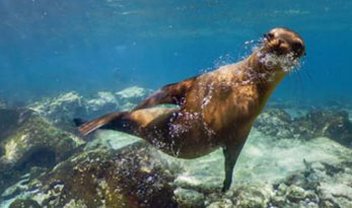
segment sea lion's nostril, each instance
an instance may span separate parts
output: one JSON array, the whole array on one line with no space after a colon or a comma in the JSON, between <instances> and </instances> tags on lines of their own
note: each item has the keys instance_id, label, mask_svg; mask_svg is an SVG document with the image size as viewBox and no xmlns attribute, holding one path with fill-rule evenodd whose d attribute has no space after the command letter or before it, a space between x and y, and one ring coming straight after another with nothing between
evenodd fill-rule
<instances>
[{"instance_id":1,"label":"sea lion's nostril","mask_svg":"<svg viewBox=\"0 0 352 208\"><path fill-rule=\"evenodd\" d=\"M304 45L300 42L296 42L292 43L292 49L296 54L300 56L301 55L305 55L304 49Z\"/></svg>"},{"instance_id":2,"label":"sea lion's nostril","mask_svg":"<svg viewBox=\"0 0 352 208\"><path fill-rule=\"evenodd\" d=\"M299 42L296 42L292 44L292 48L295 50L298 50L303 49L303 45Z\"/></svg>"}]
</instances>

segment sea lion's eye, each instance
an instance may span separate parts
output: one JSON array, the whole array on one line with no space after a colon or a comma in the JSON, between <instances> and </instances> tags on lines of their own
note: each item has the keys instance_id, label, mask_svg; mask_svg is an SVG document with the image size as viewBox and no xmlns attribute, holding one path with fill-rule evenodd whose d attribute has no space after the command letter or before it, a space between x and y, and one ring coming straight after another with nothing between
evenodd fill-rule
<instances>
[{"instance_id":1,"label":"sea lion's eye","mask_svg":"<svg viewBox=\"0 0 352 208\"><path fill-rule=\"evenodd\" d=\"M274 34L270 33L267 33L263 35L265 39L270 40L274 38Z\"/></svg>"}]
</instances>

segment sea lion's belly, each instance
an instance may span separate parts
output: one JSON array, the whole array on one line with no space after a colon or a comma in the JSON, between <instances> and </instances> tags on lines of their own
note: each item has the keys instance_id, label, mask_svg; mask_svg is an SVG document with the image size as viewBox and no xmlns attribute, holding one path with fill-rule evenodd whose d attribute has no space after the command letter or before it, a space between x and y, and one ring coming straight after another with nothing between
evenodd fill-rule
<instances>
[{"instance_id":1,"label":"sea lion's belly","mask_svg":"<svg viewBox=\"0 0 352 208\"><path fill-rule=\"evenodd\" d=\"M216 149L219 145L214 138L214 135L209 133L204 127L204 122L201 117L199 112L190 112L183 110L176 111L171 111L166 115L158 116L150 121L149 117L143 120L147 121L144 126L139 125L140 129L136 129L141 137L142 137L159 149L172 156L189 159L199 157L207 154ZM144 118L147 114L146 111L151 111L152 115L154 115L151 110L140 110L132 115L140 120L142 117L138 115L143 111Z\"/></svg>"},{"instance_id":2,"label":"sea lion's belly","mask_svg":"<svg viewBox=\"0 0 352 208\"><path fill-rule=\"evenodd\" d=\"M236 99L230 99L222 101L219 104L214 102L202 107L199 111L193 112L181 111L178 118L174 121L170 122L169 127L169 139L173 141L174 149L177 149L177 157L188 158L194 158L205 155L224 145L229 142L237 142L233 141L243 137L241 136L247 133L251 127L254 119L257 113L256 108L258 107L256 102L252 100L248 100L244 99L240 100ZM235 101L241 102L241 104L234 105Z\"/></svg>"},{"instance_id":3,"label":"sea lion's belly","mask_svg":"<svg viewBox=\"0 0 352 208\"><path fill-rule=\"evenodd\" d=\"M172 141L173 147L172 149L176 150L176 156L182 158L190 159L195 158L206 155L218 148L220 145L216 138L216 136L212 130L207 127L202 118L199 112L195 112L191 113L190 112L180 111L177 119L169 123L169 129L167 137L168 137L169 141Z\"/></svg>"},{"instance_id":4,"label":"sea lion's belly","mask_svg":"<svg viewBox=\"0 0 352 208\"><path fill-rule=\"evenodd\" d=\"M189 95L187 102L183 108L173 114L158 121L148 126L148 141L151 141L157 147L170 155L182 158L194 158L208 154L217 148L235 140L241 137L242 134L246 134L251 127L254 119L259 112L259 108L260 104L258 100L258 95L255 87L250 85L246 86L241 86L234 89L221 86L214 86L214 91L208 90L200 89Z\"/></svg>"},{"instance_id":5,"label":"sea lion's belly","mask_svg":"<svg viewBox=\"0 0 352 208\"><path fill-rule=\"evenodd\" d=\"M228 94L222 93L216 93L212 98L207 105L203 105L201 110L204 123L216 133L221 134L225 132L228 134L232 133L236 134L237 129L241 128L246 127L251 124L260 111L260 103L258 94L254 86L248 85L229 90Z\"/></svg>"}]
</instances>

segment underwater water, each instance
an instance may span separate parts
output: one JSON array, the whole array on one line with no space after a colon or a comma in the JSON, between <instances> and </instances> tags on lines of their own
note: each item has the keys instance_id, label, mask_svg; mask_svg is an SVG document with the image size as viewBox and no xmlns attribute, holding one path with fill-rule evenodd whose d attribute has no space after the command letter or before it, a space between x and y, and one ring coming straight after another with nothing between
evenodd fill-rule
<instances>
[{"instance_id":1,"label":"underwater water","mask_svg":"<svg viewBox=\"0 0 352 208\"><path fill-rule=\"evenodd\" d=\"M352 1L340 0L295 1L289 0L278 1L172 0L85 0L0 0L0 207L238 207L352 207L352 72L351 68L352 46ZM257 119L236 165L232 186L226 194L220 191L224 179L223 156L220 149L208 155L192 160L175 159L143 143L137 138L127 134L106 130L99 131L87 139L78 132L72 121L75 117L91 119L112 111L130 110L149 95L164 85L180 81L244 59L263 41L263 34L276 27L287 27L298 33L305 40L306 54L298 68L292 71L278 86L264 111Z\"/></svg>"},{"instance_id":2,"label":"underwater water","mask_svg":"<svg viewBox=\"0 0 352 208\"><path fill-rule=\"evenodd\" d=\"M317 2L298 1L262 2L252 1L232 2L211 0L207 1L113 1L57 1L35 0L31 1L19 0L2 0L0 10L1 20L0 59L1 67L0 96L22 102L30 98L56 94L65 90L74 90L88 92L104 89L118 89L135 84L154 89L171 82L175 82L213 68L219 65L239 60L251 50L244 45L246 41L257 40L271 28L281 26L293 29L304 37L307 47L307 56L301 72L295 73L287 79L278 90L280 96L290 95L307 99L314 97L330 99L343 97L348 98L351 93L349 62L351 44L351 2L322 0Z\"/></svg>"}]
</instances>

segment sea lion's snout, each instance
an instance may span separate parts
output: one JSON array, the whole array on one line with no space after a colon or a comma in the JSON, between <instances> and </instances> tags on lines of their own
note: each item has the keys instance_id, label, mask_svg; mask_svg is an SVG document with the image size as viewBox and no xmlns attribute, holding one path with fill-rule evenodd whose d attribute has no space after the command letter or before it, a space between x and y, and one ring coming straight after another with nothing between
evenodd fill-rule
<instances>
[{"instance_id":1,"label":"sea lion's snout","mask_svg":"<svg viewBox=\"0 0 352 208\"><path fill-rule=\"evenodd\" d=\"M305 45L303 39L296 33L295 32L285 28L275 28L271 30L271 31L264 35L264 47L263 49L267 52L273 53L280 56L285 55L292 54L295 59L305 55Z\"/></svg>"}]
</instances>

